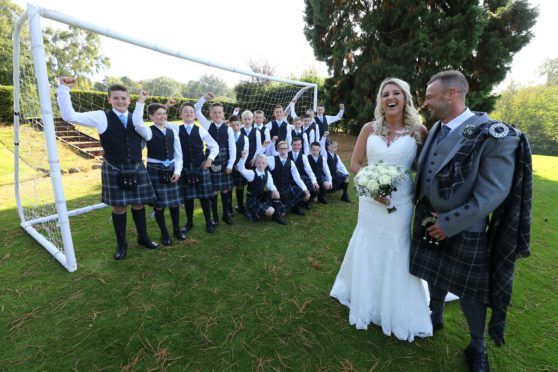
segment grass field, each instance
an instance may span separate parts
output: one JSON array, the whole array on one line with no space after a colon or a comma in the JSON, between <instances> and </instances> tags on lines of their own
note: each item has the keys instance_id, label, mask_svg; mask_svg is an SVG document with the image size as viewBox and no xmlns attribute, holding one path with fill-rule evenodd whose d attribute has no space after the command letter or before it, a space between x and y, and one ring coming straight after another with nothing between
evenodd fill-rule
<instances>
[{"instance_id":1,"label":"grass field","mask_svg":"<svg viewBox=\"0 0 558 372\"><path fill-rule=\"evenodd\" d=\"M79 269L71 275L19 228L12 185L0 186L0 282L0 370L13 371L48 370L341 370L465 371L462 351L468 343L467 326L457 303L447 304L446 327L433 337L409 343L385 336L377 326L362 332L348 325L348 310L328 296L356 221L358 204L345 204L332 197L330 205L314 207L306 217L288 216L289 225L285 227L270 223L250 224L237 215L233 226L220 226L214 235L206 235L198 208L194 227L186 242L153 251L138 248L134 241L134 224L128 219L129 256L121 263L111 259L115 245L108 209L72 218L71 222ZM509 311L505 347L489 346L490 363L494 371L558 370L558 300L555 294L558 282L558 258L556 252L558 212L558 158L535 156L532 257L518 262L512 307ZM66 196L71 206L98 202L100 193L98 171L62 176L67 187ZM340 136L342 156L347 164L355 138ZM154 221L148 220L150 235L159 238Z\"/></svg>"}]
</instances>

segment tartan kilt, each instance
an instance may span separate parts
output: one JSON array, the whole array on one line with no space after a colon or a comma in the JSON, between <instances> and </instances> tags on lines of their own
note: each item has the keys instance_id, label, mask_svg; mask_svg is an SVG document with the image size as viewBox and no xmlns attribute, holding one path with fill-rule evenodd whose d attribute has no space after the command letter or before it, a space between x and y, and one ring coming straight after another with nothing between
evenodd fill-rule
<instances>
[{"instance_id":1,"label":"tartan kilt","mask_svg":"<svg viewBox=\"0 0 558 372\"><path fill-rule=\"evenodd\" d=\"M246 179L236 170L233 170L232 176L233 180L233 185L235 188L239 188L244 187L247 183Z\"/></svg>"},{"instance_id":2,"label":"tartan kilt","mask_svg":"<svg viewBox=\"0 0 558 372\"><path fill-rule=\"evenodd\" d=\"M278 189L280 194L280 198L282 203L282 207L279 213L286 213L292 208L298 205L298 204L305 196L305 192L297 185L291 185L285 189Z\"/></svg>"},{"instance_id":3,"label":"tartan kilt","mask_svg":"<svg viewBox=\"0 0 558 372\"><path fill-rule=\"evenodd\" d=\"M182 196L184 200L203 199L211 198L214 194L211 181L211 177L210 172L202 167L196 168L199 172L199 182L193 185L185 183L182 177L180 182L181 186ZM194 166L190 164L190 168L184 168L192 172L194 170Z\"/></svg>"},{"instance_id":4,"label":"tartan kilt","mask_svg":"<svg viewBox=\"0 0 558 372\"><path fill-rule=\"evenodd\" d=\"M180 178L177 182L171 183L161 183L159 173L160 170L167 169L172 169L174 173L174 163L169 167L165 167L164 164L147 162L147 170L157 199L152 204L154 207L159 208L175 207L180 206L183 202L180 184Z\"/></svg>"},{"instance_id":5,"label":"tartan kilt","mask_svg":"<svg viewBox=\"0 0 558 372\"><path fill-rule=\"evenodd\" d=\"M231 190L233 186L233 181L232 174L226 175L226 168L228 161L228 148L220 148L219 154L216 160L220 161L222 165L221 170L219 173L210 172L211 178L212 187L214 192L226 190Z\"/></svg>"},{"instance_id":6,"label":"tartan kilt","mask_svg":"<svg viewBox=\"0 0 558 372\"><path fill-rule=\"evenodd\" d=\"M346 180L347 180L348 176L336 172L336 173L332 175L332 188L327 192L332 193L333 193L339 190L341 190L344 188L342 187Z\"/></svg>"},{"instance_id":7,"label":"tartan kilt","mask_svg":"<svg viewBox=\"0 0 558 372\"><path fill-rule=\"evenodd\" d=\"M102 202L111 206L117 206L140 205L149 204L155 201L156 197L148 174L143 163L127 164L119 165L119 168L110 164L105 160L102 165L101 171L102 183ZM120 169L125 170L130 170L138 168L139 174L139 181L137 187L133 190L124 190L119 187L118 180Z\"/></svg>"},{"instance_id":8,"label":"tartan kilt","mask_svg":"<svg viewBox=\"0 0 558 372\"><path fill-rule=\"evenodd\" d=\"M253 196L248 194L246 200L245 214L249 221L254 222L261 220L265 215L265 213L268 208L273 206L271 200L270 193L266 192L263 197Z\"/></svg>"},{"instance_id":9,"label":"tartan kilt","mask_svg":"<svg viewBox=\"0 0 558 372\"><path fill-rule=\"evenodd\" d=\"M487 242L486 232L476 232L464 231L450 238L443 248L433 248L423 238L425 229L421 225L422 220L431 215L431 210L422 200L416 205L413 234L413 240L411 245L410 268L410 273L425 280L429 283L440 288L451 292L463 299L488 304L489 300L489 276L490 254Z\"/></svg>"},{"instance_id":10,"label":"tartan kilt","mask_svg":"<svg viewBox=\"0 0 558 372\"><path fill-rule=\"evenodd\" d=\"M304 175L300 174L300 176L302 180L308 189L309 190L314 190L314 187L309 177L305 174Z\"/></svg>"}]
</instances>

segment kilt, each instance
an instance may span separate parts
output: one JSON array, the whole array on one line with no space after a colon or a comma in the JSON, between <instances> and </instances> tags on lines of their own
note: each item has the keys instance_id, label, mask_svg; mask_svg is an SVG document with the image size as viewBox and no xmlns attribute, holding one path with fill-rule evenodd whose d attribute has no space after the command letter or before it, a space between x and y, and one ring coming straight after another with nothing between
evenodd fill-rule
<instances>
[{"instance_id":1,"label":"kilt","mask_svg":"<svg viewBox=\"0 0 558 372\"><path fill-rule=\"evenodd\" d=\"M236 170L233 170L232 176L233 180L233 185L235 188L239 188L244 187L247 183L246 179Z\"/></svg>"},{"instance_id":2,"label":"kilt","mask_svg":"<svg viewBox=\"0 0 558 372\"><path fill-rule=\"evenodd\" d=\"M422 220L430 215L431 209L422 201L416 205L414 225L413 240L411 245L410 268L410 273L425 280L429 283L442 289L447 290L455 294L460 298L481 303L488 304L489 300L489 277L490 253L487 244L486 232L475 232L465 231L450 238L443 248L432 248L428 242L422 239L424 235L424 229L421 225Z\"/></svg>"},{"instance_id":3,"label":"kilt","mask_svg":"<svg viewBox=\"0 0 558 372\"><path fill-rule=\"evenodd\" d=\"M245 214L249 221L254 222L261 220L265 215L265 213L268 208L273 206L272 203L270 193L266 192L263 197L259 197L255 196L247 195L246 201Z\"/></svg>"},{"instance_id":4,"label":"kilt","mask_svg":"<svg viewBox=\"0 0 558 372\"><path fill-rule=\"evenodd\" d=\"M159 172L164 169L172 169L174 172L174 163L170 167L166 167L162 164L149 162L147 164L147 171L157 199L152 203L154 207L159 208L176 207L181 205L183 201L180 185L180 178L177 182L171 183L161 183Z\"/></svg>"},{"instance_id":5,"label":"kilt","mask_svg":"<svg viewBox=\"0 0 558 372\"><path fill-rule=\"evenodd\" d=\"M139 205L148 204L154 202L156 197L147 172L143 163L129 164L123 164L118 166L109 164L105 159L102 165L101 171L102 183L102 202L111 206L118 206ZM119 187L118 180L120 169L127 170L138 169L139 173L139 181L137 187L133 190L124 190Z\"/></svg>"},{"instance_id":6,"label":"kilt","mask_svg":"<svg viewBox=\"0 0 558 372\"><path fill-rule=\"evenodd\" d=\"M211 178L212 188L214 192L226 190L231 190L233 186L233 179L232 174L226 175L226 168L228 161L228 150L225 148L220 148L219 156L215 159L222 162L222 167L220 172L216 173L210 171Z\"/></svg>"},{"instance_id":7,"label":"kilt","mask_svg":"<svg viewBox=\"0 0 558 372\"><path fill-rule=\"evenodd\" d=\"M314 190L314 187L309 177L305 174L300 174L300 176L302 180L308 189L309 190Z\"/></svg>"},{"instance_id":8,"label":"kilt","mask_svg":"<svg viewBox=\"0 0 558 372\"><path fill-rule=\"evenodd\" d=\"M342 187L346 180L347 180L348 176L336 172L335 174L332 174L332 188L327 192L333 193L339 190L343 189L343 187Z\"/></svg>"},{"instance_id":9,"label":"kilt","mask_svg":"<svg viewBox=\"0 0 558 372\"><path fill-rule=\"evenodd\" d=\"M182 178L181 179L180 183L182 191L182 196L184 200L201 199L211 198L214 194L212 186L210 172L202 167L196 169L199 171L199 182L193 185L189 184L186 184ZM194 166L190 164L190 168L185 168L190 171L194 171Z\"/></svg>"},{"instance_id":10,"label":"kilt","mask_svg":"<svg viewBox=\"0 0 558 372\"><path fill-rule=\"evenodd\" d=\"M305 196L305 192L301 188L296 185L291 185L286 189L278 189L282 203L282 209L279 213L286 213L292 208L298 205L298 204Z\"/></svg>"}]
</instances>

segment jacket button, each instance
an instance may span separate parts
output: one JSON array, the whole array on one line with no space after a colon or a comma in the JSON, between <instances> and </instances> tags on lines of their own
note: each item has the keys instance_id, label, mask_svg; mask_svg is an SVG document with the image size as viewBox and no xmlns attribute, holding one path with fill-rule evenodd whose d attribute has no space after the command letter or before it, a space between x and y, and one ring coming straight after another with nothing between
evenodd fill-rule
<instances>
[{"instance_id":1,"label":"jacket button","mask_svg":"<svg viewBox=\"0 0 558 372\"><path fill-rule=\"evenodd\" d=\"M466 205L465 204L464 209L468 210L466 209L469 209L469 207L470 206Z\"/></svg>"},{"instance_id":2,"label":"jacket button","mask_svg":"<svg viewBox=\"0 0 558 372\"><path fill-rule=\"evenodd\" d=\"M451 220L450 219L449 216L446 216L445 219L447 221Z\"/></svg>"},{"instance_id":3,"label":"jacket button","mask_svg":"<svg viewBox=\"0 0 558 372\"><path fill-rule=\"evenodd\" d=\"M460 216L459 212L455 212L454 215L455 217L459 217Z\"/></svg>"}]
</instances>

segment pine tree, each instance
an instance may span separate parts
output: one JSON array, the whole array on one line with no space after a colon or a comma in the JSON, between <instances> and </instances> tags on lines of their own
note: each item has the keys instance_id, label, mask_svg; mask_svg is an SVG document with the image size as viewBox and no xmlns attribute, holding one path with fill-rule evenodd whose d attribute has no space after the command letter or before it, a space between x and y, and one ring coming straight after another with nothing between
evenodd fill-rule
<instances>
[{"instance_id":1,"label":"pine tree","mask_svg":"<svg viewBox=\"0 0 558 372\"><path fill-rule=\"evenodd\" d=\"M355 0L349 1L305 0L305 35L313 48L317 59L325 62L333 76L326 81L328 105L333 106L342 101L349 103L347 116L357 119L359 125L353 129L358 130L361 124L372 118L377 90L382 80L388 77L398 77L409 82L418 100L422 102L428 80L435 73L445 69L457 69L463 72L470 82L469 106L475 110L488 111L493 107L496 97L492 95L492 88L504 79L511 66L513 55L526 45L533 36L531 30L539 11L529 6L527 0L455 0L450 2L433 0Z\"/></svg>"}]
</instances>

